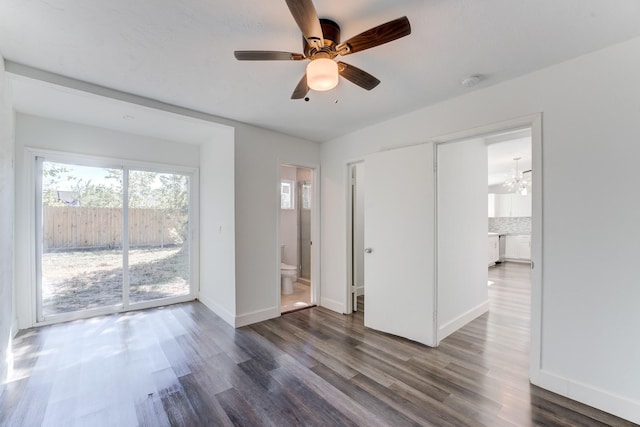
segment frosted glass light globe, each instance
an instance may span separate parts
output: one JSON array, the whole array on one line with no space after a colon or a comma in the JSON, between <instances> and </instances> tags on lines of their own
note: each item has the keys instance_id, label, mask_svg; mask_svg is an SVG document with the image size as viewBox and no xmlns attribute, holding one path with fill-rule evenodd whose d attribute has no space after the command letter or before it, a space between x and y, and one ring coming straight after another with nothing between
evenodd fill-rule
<instances>
[{"instance_id":1,"label":"frosted glass light globe","mask_svg":"<svg viewBox=\"0 0 640 427\"><path fill-rule=\"evenodd\" d=\"M319 58L311 61L307 66L306 72L307 78L307 84L312 90L319 91L326 91L334 88L338 83L339 78L338 69L338 64L333 60L326 58Z\"/></svg>"}]
</instances>

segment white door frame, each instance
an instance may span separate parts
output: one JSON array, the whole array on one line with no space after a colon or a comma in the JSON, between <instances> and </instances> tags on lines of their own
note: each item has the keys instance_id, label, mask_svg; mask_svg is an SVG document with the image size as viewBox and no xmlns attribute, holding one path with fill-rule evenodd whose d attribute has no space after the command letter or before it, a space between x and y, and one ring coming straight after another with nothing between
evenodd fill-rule
<instances>
[{"instance_id":1,"label":"white door frame","mask_svg":"<svg viewBox=\"0 0 640 427\"><path fill-rule=\"evenodd\" d=\"M543 269L542 214L543 210L542 201L542 112L518 118L437 137L430 140L434 145L434 161L437 161L437 144L467 140L516 129L531 128L532 176L532 186L535 190L532 194L532 219L531 242L532 277L531 300L531 338L530 361L530 378L533 382L539 375L541 368L541 345L543 328L542 321L542 302L543 288L542 275ZM437 250L436 253L434 277L434 299L437 313L438 292L437 269ZM437 246L437 236L438 220L436 214L434 226ZM437 337L438 324L436 315L434 335ZM433 184L437 193L437 174ZM436 213L437 211L437 197L436 199Z\"/></svg>"},{"instance_id":2,"label":"white door frame","mask_svg":"<svg viewBox=\"0 0 640 427\"><path fill-rule=\"evenodd\" d=\"M316 164L307 164L294 162L290 162L279 160L277 164L277 181L274 186L277 190L275 200L280 200L280 185L281 181L280 170L280 166L286 166L309 169L312 171L312 190L311 225L311 266L310 303L313 305L319 305L320 297L320 199L320 166ZM275 287L278 315L281 315L281 272L280 265L281 261L280 240L280 203L278 202L276 208L277 208L276 219L276 270Z\"/></svg>"}]
</instances>

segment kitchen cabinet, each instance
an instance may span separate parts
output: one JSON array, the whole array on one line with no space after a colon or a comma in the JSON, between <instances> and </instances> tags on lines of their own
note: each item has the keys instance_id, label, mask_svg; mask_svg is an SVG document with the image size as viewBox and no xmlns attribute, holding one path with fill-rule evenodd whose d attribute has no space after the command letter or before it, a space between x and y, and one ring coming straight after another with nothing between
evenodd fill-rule
<instances>
[{"instance_id":1,"label":"kitchen cabinet","mask_svg":"<svg viewBox=\"0 0 640 427\"><path fill-rule=\"evenodd\" d=\"M531 239L530 235L507 235L505 245L505 258L514 260L531 261Z\"/></svg>"},{"instance_id":2,"label":"kitchen cabinet","mask_svg":"<svg viewBox=\"0 0 640 427\"><path fill-rule=\"evenodd\" d=\"M523 195L512 193L502 194L490 193L488 199L488 213L489 217L531 217L531 207L532 205L531 194Z\"/></svg>"},{"instance_id":3,"label":"kitchen cabinet","mask_svg":"<svg viewBox=\"0 0 640 427\"><path fill-rule=\"evenodd\" d=\"M508 194L488 193L488 211L489 217L501 217L510 216L510 201L511 200L507 199Z\"/></svg>"},{"instance_id":4,"label":"kitchen cabinet","mask_svg":"<svg viewBox=\"0 0 640 427\"><path fill-rule=\"evenodd\" d=\"M492 265L496 263L499 259L499 235L488 235L488 265Z\"/></svg>"},{"instance_id":5,"label":"kitchen cabinet","mask_svg":"<svg viewBox=\"0 0 640 427\"><path fill-rule=\"evenodd\" d=\"M495 212L496 203L495 200L496 194L494 193L489 193L488 196L488 216L489 218L496 217Z\"/></svg>"},{"instance_id":6,"label":"kitchen cabinet","mask_svg":"<svg viewBox=\"0 0 640 427\"><path fill-rule=\"evenodd\" d=\"M531 217L532 204L531 193L524 196L519 194L511 194L511 217Z\"/></svg>"},{"instance_id":7,"label":"kitchen cabinet","mask_svg":"<svg viewBox=\"0 0 640 427\"><path fill-rule=\"evenodd\" d=\"M511 199L511 194L496 194L495 203L496 204L495 209L495 213L496 217L511 217L511 208L512 204Z\"/></svg>"}]
</instances>

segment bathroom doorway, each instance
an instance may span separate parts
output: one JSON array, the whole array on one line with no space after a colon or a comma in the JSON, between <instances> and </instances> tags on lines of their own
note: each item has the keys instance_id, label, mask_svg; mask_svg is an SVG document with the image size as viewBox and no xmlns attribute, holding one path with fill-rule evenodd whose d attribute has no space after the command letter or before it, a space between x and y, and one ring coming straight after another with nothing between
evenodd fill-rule
<instances>
[{"instance_id":1,"label":"bathroom doorway","mask_svg":"<svg viewBox=\"0 0 640 427\"><path fill-rule=\"evenodd\" d=\"M280 304L281 314L307 308L313 305L312 283L313 221L314 194L313 181L314 169L284 164L280 166Z\"/></svg>"}]
</instances>

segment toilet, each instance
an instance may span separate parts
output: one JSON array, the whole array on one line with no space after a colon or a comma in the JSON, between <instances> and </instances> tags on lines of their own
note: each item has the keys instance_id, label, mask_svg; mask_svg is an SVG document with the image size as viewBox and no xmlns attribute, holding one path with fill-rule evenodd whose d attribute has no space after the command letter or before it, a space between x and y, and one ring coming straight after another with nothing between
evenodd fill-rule
<instances>
[{"instance_id":1,"label":"toilet","mask_svg":"<svg viewBox=\"0 0 640 427\"><path fill-rule=\"evenodd\" d=\"M293 294L293 285L297 279L297 267L292 265L284 264L286 263L281 262L281 293L286 295ZM281 260L284 260L285 247L284 245L281 245Z\"/></svg>"},{"instance_id":2,"label":"toilet","mask_svg":"<svg viewBox=\"0 0 640 427\"><path fill-rule=\"evenodd\" d=\"M281 263L281 290L282 294L288 295L293 293L293 285L297 279L297 267L283 263Z\"/></svg>"}]
</instances>

